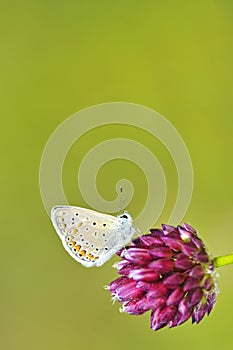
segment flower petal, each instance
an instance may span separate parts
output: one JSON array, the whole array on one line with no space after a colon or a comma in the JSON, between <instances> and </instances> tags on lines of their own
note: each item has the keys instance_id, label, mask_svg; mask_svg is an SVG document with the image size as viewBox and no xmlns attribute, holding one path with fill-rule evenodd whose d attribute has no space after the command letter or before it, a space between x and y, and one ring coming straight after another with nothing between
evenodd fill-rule
<instances>
[{"instance_id":1,"label":"flower petal","mask_svg":"<svg viewBox=\"0 0 233 350\"><path fill-rule=\"evenodd\" d=\"M151 262L150 262L148 266L156 272L160 274L164 274L170 272L172 272L174 267L174 261L170 259L162 258L160 259L155 260Z\"/></svg>"},{"instance_id":2,"label":"flower petal","mask_svg":"<svg viewBox=\"0 0 233 350\"><path fill-rule=\"evenodd\" d=\"M151 319L151 326L152 330L157 330L162 328L166 326L176 314L177 310L175 306L164 306L166 307L161 307L153 311L152 310Z\"/></svg>"},{"instance_id":3,"label":"flower petal","mask_svg":"<svg viewBox=\"0 0 233 350\"><path fill-rule=\"evenodd\" d=\"M192 323L196 322L197 324L202 320L205 315L207 310L207 306L205 304L201 304L200 307L196 307L193 312L192 317Z\"/></svg>"},{"instance_id":4,"label":"flower petal","mask_svg":"<svg viewBox=\"0 0 233 350\"><path fill-rule=\"evenodd\" d=\"M178 287L180 288L175 289L169 296L167 300L167 304L168 306L173 305L177 305L179 302L183 297L185 293L184 292L182 288L183 287Z\"/></svg>"},{"instance_id":5,"label":"flower petal","mask_svg":"<svg viewBox=\"0 0 233 350\"><path fill-rule=\"evenodd\" d=\"M136 287L136 282L132 280L130 280L129 283L122 285L118 288L117 289L117 296L119 301L125 301L134 299L139 297L143 295L144 293L145 292L141 289Z\"/></svg>"},{"instance_id":6,"label":"flower petal","mask_svg":"<svg viewBox=\"0 0 233 350\"><path fill-rule=\"evenodd\" d=\"M152 282L157 281L160 277L159 273L156 272L150 268L136 268L131 270L129 274L129 278L131 278L135 280L135 281L139 281Z\"/></svg>"},{"instance_id":7,"label":"flower petal","mask_svg":"<svg viewBox=\"0 0 233 350\"><path fill-rule=\"evenodd\" d=\"M192 233L191 233L181 226L178 226L177 228L179 232L180 236L182 240L182 241L186 242L190 242L192 238Z\"/></svg>"},{"instance_id":8,"label":"flower petal","mask_svg":"<svg viewBox=\"0 0 233 350\"><path fill-rule=\"evenodd\" d=\"M188 277L185 281L183 287L184 291L186 292L192 289L197 288L200 286L200 280L196 278L192 277Z\"/></svg>"},{"instance_id":9,"label":"flower petal","mask_svg":"<svg viewBox=\"0 0 233 350\"><path fill-rule=\"evenodd\" d=\"M177 257L177 258L174 263L175 270L180 271L185 271L193 267L194 265L194 261L192 260L188 257L186 255L184 258L182 253L182 257Z\"/></svg>"},{"instance_id":10,"label":"flower petal","mask_svg":"<svg viewBox=\"0 0 233 350\"><path fill-rule=\"evenodd\" d=\"M159 315L158 320L160 324L168 324L168 323L175 315L177 311L177 310L176 306L164 306L160 311Z\"/></svg>"},{"instance_id":11,"label":"flower petal","mask_svg":"<svg viewBox=\"0 0 233 350\"><path fill-rule=\"evenodd\" d=\"M183 244L182 248L182 252L187 256L189 257L193 257L194 255L198 253L198 248L191 242Z\"/></svg>"},{"instance_id":12,"label":"flower petal","mask_svg":"<svg viewBox=\"0 0 233 350\"><path fill-rule=\"evenodd\" d=\"M165 244L161 241L163 240L161 240L156 237L151 236L153 235L145 235L140 237L140 243L145 247L150 247L150 248L154 246L155 247L162 246Z\"/></svg>"},{"instance_id":13,"label":"flower petal","mask_svg":"<svg viewBox=\"0 0 233 350\"><path fill-rule=\"evenodd\" d=\"M140 315L144 313L149 310L143 309L143 307L145 304L144 300L142 299L134 299L128 302L123 304L123 311L124 311L129 314L138 315Z\"/></svg>"},{"instance_id":14,"label":"flower petal","mask_svg":"<svg viewBox=\"0 0 233 350\"><path fill-rule=\"evenodd\" d=\"M196 231L193 227L186 223L183 223L183 225L187 231L191 232L192 234L196 234Z\"/></svg>"},{"instance_id":15,"label":"flower petal","mask_svg":"<svg viewBox=\"0 0 233 350\"><path fill-rule=\"evenodd\" d=\"M177 272L176 272L163 279L163 284L169 288L174 289L180 286L185 280L186 276L184 274Z\"/></svg>"},{"instance_id":16,"label":"flower petal","mask_svg":"<svg viewBox=\"0 0 233 350\"><path fill-rule=\"evenodd\" d=\"M172 232L176 232L176 228L173 226L168 225L164 224L162 224L162 228L165 235L168 234L170 234Z\"/></svg>"},{"instance_id":17,"label":"flower petal","mask_svg":"<svg viewBox=\"0 0 233 350\"><path fill-rule=\"evenodd\" d=\"M121 258L122 257L127 260L136 264L142 265L152 260L152 258L148 251L148 249L133 247L128 248L130 249L124 249L121 254Z\"/></svg>"},{"instance_id":18,"label":"flower petal","mask_svg":"<svg viewBox=\"0 0 233 350\"><path fill-rule=\"evenodd\" d=\"M152 257L157 258L169 258L173 256L173 253L170 248L166 247L157 247L150 249L149 252Z\"/></svg>"},{"instance_id":19,"label":"flower petal","mask_svg":"<svg viewBox=\"0 0 233 350\"><path fill-rule=\"evenodd\" d=\"M124 277L120 277L110 283L109 288L111 293L113 294L114 293L115 295L117 288L118 288L122 285L124 285L124 281L126 284L128 280L128 278Z\"/></svg>"},{"instance_id":20,"label":"flower petal","mask_svg":"<svg viewBox=\"0 0 233 350\"><path fill-rule=\"evenodd\" d=\"M201 280L204 276L204 271L202 266L201 265L197 265L193 267L189 272L189 276L194 277L195 277Z\"/></svg>"},{"instance_id":21,"label":"flower petal","mask_svg":"<svg viewBox=\"0 0 233 350\"><path fill-rule=\"evenodd\" d=\"M211 276L206 275L203 283L203 288L208 291L212 289L213 285L213 280Z\"/></svg>"},{"instance_id":22,"label":"flower petal","mask_svg":"<svg viewBox=\"0 0 233 350\"><path fill-rule=\"evenodd\" d=\"M169 290L168 287L166 287L162 281L159 281L159 282L151 284L151 287L147 293L147 297L148 299L153 298L162 297L160 296L165 296L167 295Z\"/></svg>"},{"instance_id":23,"label":"flower petal","mask_svg":"<svg viewBox=\"0 0 233 350\"><path fill-rule=\"evenodd\" d=\"M182 241L181 241L178 239L172 238L168 236L166 236L162 238L163 242L171 249L175 251L181 251L182 249Z\"/></svg>"},{"instance_id":24,"label":"flower petal","mask_svg":"<svg viewBox=\"0 0 233 350\"><path fill-rule=\"evenodd\" d=\"M187 296L186 296L188 304L190 307L193 306L197 305L200 301L201 300L203 295L203 290L202 292L201 288L195 288L197 289L192 289L192 290L188 292Z\"/></svg>"}]
</instances>

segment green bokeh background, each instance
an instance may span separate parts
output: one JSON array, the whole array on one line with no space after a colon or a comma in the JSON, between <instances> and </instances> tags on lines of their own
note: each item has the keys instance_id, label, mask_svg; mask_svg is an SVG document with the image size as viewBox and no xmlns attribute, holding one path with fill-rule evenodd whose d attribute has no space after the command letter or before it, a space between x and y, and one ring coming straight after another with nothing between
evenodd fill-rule
<instances>
[{"instance_id":1,"label":"green bokeh background","mask_svg":"<svg viewBox=\"0 0 233 350\"><path fill-rule=\"evenodd\" d=\"M231 266L222 268L219 282L221 291L215 310L197 326L187 323L173 330L164 329L156 333L149 330L149 313L139 317L118 313L118 305L111 306L109 294L102 287L117 276L111 266L115 258L98 269L85 269L67 255L53 229L41 201L38 180L40 159L47 140L55 128L70 115L83 108L105 102L122 101L140 104L156 110L163 115L176 127L188 147L194 167L195 183L192 200L185 219L198 229L213 255L228 254L233 248L232 224L233 220L232 154L233 144L232 132L233 124L233 4L231 0L149 1L71 1L0 1L1 53L0 58L1 76L1 211L2 220L0 254L1 260L0 349L54 349L79 348L110 349L142 349L153 348L194 350L201 347L209 349L229 349L232 344L232 299L233 287ZM157 225L168 218L174 202L177 189L177 176L173 162L165 148L145 132L122 126L106 126L87 133L71 148L64 165L63 177L65 192L71 203L87 206L76 187L79 155L85 153L93 143L120 136L138 139L155 153L164 169L168 183L168 195L165 209ZM133 165L120 161L110 162L99 172L97 185L103 197L112 201L115 195L115 182L122 177L128 177L135 186L135 195L129 209L133 216L137 215L145 199L146 187L145 176Z\"/></svg>"}]
</instances>

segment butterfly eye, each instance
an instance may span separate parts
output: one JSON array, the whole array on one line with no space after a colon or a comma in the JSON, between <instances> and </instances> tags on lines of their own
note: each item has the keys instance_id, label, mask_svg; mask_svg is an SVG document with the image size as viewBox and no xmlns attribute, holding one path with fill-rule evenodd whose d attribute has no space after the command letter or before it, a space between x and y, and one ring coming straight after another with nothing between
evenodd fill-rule
<instances>
[{"instance_id":1,"label":"butterfly eye","mask_svg":"<svg viewBox=\"0 0 233 350\"><path fill-rule=\"evenodd\" d=\"M124 214L119 217L121 218L128 219L128 216L125 214Z\"/></svg>"}]
</instances>

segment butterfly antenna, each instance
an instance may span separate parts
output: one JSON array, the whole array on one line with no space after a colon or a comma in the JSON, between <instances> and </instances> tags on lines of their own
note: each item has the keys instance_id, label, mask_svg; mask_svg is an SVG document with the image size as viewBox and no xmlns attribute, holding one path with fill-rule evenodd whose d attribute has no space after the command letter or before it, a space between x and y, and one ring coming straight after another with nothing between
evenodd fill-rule
<instances>
[{"instance_id":1,"label":"butterfly antenna","mask_svg":"<svg viewBox=\"0 0 233 350\"><path fill-rule=\"evenodd\" d=\"M121 185L120 187L119 202L119 212L122 212L123 202L123 188Z\"/></svg>"}]
</instances>

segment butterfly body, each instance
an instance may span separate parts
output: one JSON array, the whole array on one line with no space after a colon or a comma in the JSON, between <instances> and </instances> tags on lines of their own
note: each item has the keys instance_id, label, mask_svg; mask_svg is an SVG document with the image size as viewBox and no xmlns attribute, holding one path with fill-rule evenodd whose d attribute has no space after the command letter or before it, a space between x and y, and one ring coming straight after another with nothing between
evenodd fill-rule
<instances>
[{"instance_id":1,"label":"butterfly body","mask_svg":"<svg viewBox=\"0 0 233 350\"><path fill-rule=\"evenodd\" d=\"M136 230L132 225L132 217L126 212L116 217L87 209L73 206L56 206L52 208L51 215L52 222L56 231L61 239L64 247L69 254L77 261L86 267L99 266L103 265L106 261L110 259L114 253L128 243Z\"/></svg>"}]
</instances>

